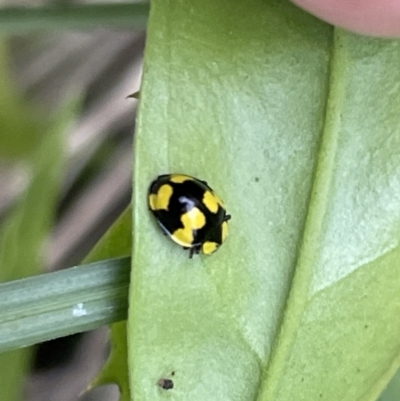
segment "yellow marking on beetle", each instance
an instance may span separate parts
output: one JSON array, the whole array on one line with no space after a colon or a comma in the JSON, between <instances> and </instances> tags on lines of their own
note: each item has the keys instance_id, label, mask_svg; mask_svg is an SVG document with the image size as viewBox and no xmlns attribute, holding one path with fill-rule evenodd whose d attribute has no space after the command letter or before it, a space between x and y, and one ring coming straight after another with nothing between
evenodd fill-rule
<instances>
[{"instance_id":1,"label":"yellow marking on beetle","mask_svg":"<svg viewBox=\"0 0 400 401\"><path fill-rule=\"evenodd\" d=\"M194 207L191 210L185 213L181 217L181 221L184 227L176 230L172 236L175 241L180 245L186 247L192 246L194 239L193 230L197 230L202 228L206 224L206 220L204 215L198 208Z\"/></svg>"},{"instance_id":2,"label":"yellow marking on beetle","mask_svg":"<svg viewBox=\"0 0 400 401\"><path fill-rule=\"evenodd\" d=\"M178 174L172 174L170 177L170 181L174 183L184 183L182 182L193 180L192 177L184 175Z\"/></svg>"},{"instance_id":3,"label":"yellow marking on beetle","mask_svg":"<svg viewBox=\"0 0 400 401\"><path fill-rule=\"evenodd\" d=\"M225 209L225 205L221 198L216 194L214 192L213 194L217 201L220 206Z\"/></svg>"},{"instance_id":4,"label":"yellow marking on beetle","mask_svg":"<svg viewBox=\"0 0 400 401\"><path fill-rule=\"evenodd\" d=\"M204 195L202 200L205 206L213 213L217 213L220 203L218 202L219 198L209 191L205 191Z\"/></svg>"},{"instance_id":5,"label":"yellow marking on beetle","mask_svg":"<svg viewBox=\"0 0 400 401\"><path fill-rule=\"evenodd\" d=\"M149 203L150 209L154 211L155 210L157 209L157 195L155 194L150 194L149 197Z\"/></svg>"},{"instance_id":6,"label":"yellow marking on beetle","mask_svg":"<svg viewBox=\"0 0 400 401\"><path fill-rule=\"evenodd\" d=\"M202 246L202 250L204 254L210 254L214 252L218 249L218 244L215 242L208 241L204 242Z\"/></svg>"},{"instance_id":7,"label":"yellow marking on beetle","mask_svg":"<svg viewBox=\"0 0 400 401\"><path fill-rule=\"evenodd\" d=\"M191 247L193 242L194 237L193 236L193 231L188 227L184 227L186 228L177 229L171 236L172 239L181 246L184 247Z\"/></svg>"},{"instance_id":8,"label":"yellow marking on beetle","mask_svg":"<svg viewBox=\"0 0 400 401\"><path fill-rule=\"evenodd\" d=\"M168 210L169 202L171 197L173 193L173 189L170 185L166 184L163 184L159 189L157 193L158 194L151 194L149 197L149 203L152 210Z\"/></svg>"},{"instance_id":9,"label":"yellow marking on beetle","mask_svg":"<svg viewBox=\"0 0 400 401\"><path fill-rule=\"evenodd\" d=\"M205 216L198 208L194 207L192 209L185 213L181 216L181 220L184 226L184 227L188 227L188 228L197 230L202 228L206 224L206 220Z\"/></svg>"},{"instance_id":10,"label":"yellow marking on beetle","mask_svg":"<svg viewBox=\"0 0 400 401\"><path fill-rule=\"evenodd\" d=\"M225 241L228 235L228 224L225 220L222 224L222 244Z\"/></svg>"}]
</instances>

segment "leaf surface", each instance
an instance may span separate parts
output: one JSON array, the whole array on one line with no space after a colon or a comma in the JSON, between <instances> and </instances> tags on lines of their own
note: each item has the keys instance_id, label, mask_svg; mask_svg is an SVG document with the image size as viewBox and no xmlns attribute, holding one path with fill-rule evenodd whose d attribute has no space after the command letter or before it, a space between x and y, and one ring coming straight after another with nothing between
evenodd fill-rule
<instances>
[{"instance_id":1,"label":"leaf surface","mask_svg":"<svg viewBox=\"0 0 400 401\"><path fill-rule=\"evenodd\" d=\"M112 346L110 355L105 365L89 386L88 390L92 389L93 387L112 383L118 384L120 392L120 401L128 401L130 398L127 359L127 328L126 321L121 321L110 326L111 333L110 338ZM85 259L86 262L94 262L109 258L121 257L130 255L132 246L132 210L129 206L110 228Z\"/></svg>"},{"instance_id":2,"label":"leaf surface","mask_svg":"<svg viewBox=\"0 0 400 401\"><path fill-rule=\"evenodd\" d=\"M330 27L284 1L222 1L154 0L151 9L136 142L134 209L135 232L128 330L128 346L132 400L163 400L167 392L156 385L160 378L171 378L175 388L168 391L175 400L252 400L273 401L302 400L375 400L400 363L400 281L399 277L400 247L400 112L400 42L359 37ZM147 186L157 175L178 171L204 179L223 198L232 217L228 240L215 255L187 259L188 255L162 234L146 209Z\"/></svg>"}]
</instances>

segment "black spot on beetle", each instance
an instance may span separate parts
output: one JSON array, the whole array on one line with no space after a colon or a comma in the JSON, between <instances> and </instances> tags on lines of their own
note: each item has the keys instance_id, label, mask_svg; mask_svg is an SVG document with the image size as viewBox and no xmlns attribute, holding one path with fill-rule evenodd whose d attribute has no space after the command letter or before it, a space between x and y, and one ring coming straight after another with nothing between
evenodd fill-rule
<instances>
[{"instance_id":1,"label":"black spot on beetle","mask_svg":"<svg viewBox=\"0 0 400 401\"><path fill-rule=\"evenodd\" d=\"M162 389L167 390L173 389L174 385L174 384L173 380L169 379L167 379L161 378L157 383Z\"/></svg>"}]
</instances>

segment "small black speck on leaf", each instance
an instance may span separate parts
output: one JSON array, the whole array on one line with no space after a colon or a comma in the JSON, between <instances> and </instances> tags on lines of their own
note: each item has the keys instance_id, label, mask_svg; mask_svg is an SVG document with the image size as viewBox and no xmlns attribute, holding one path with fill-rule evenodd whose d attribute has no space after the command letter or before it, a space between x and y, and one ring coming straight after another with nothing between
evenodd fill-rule
<instances>
[{"instance_id":1,"label":"small black speck on leaf","mask_svg":"<svg viewBox=\"0 0 400 401\"><path fill-rule=\"evenodd\" d=\"M167 390L173 389L174 385L174 382L170 379L160 379L157 384L162 388L162 389Z\"/></svg>"}]
</instances>

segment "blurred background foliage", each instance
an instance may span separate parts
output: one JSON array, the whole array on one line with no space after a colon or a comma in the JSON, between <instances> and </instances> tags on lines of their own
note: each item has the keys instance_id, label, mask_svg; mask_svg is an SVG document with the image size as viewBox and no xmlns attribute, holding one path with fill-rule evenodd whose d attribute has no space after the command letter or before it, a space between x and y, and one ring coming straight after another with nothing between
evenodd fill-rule
<instances>
[{"instance_id":1,"label":"blurred background foliage","mask_svg":"<svg viewBox=\"0 0 400 401\"><path fill-rule=\"evenodd\" d=\"M45 271L53 271L79 263L131 200L132 142L137 101L125 98L139 88L140 82L148 5L129 2L49 1L12 1L2 2L0 10L0 162L0 283ZM108 353L106 328L49 342L31 348L0 354L0 401L29 400L76 400L102 365ZM118 400L116 385L86 393L82 399Z\"/></svg>"}]
</instances>

